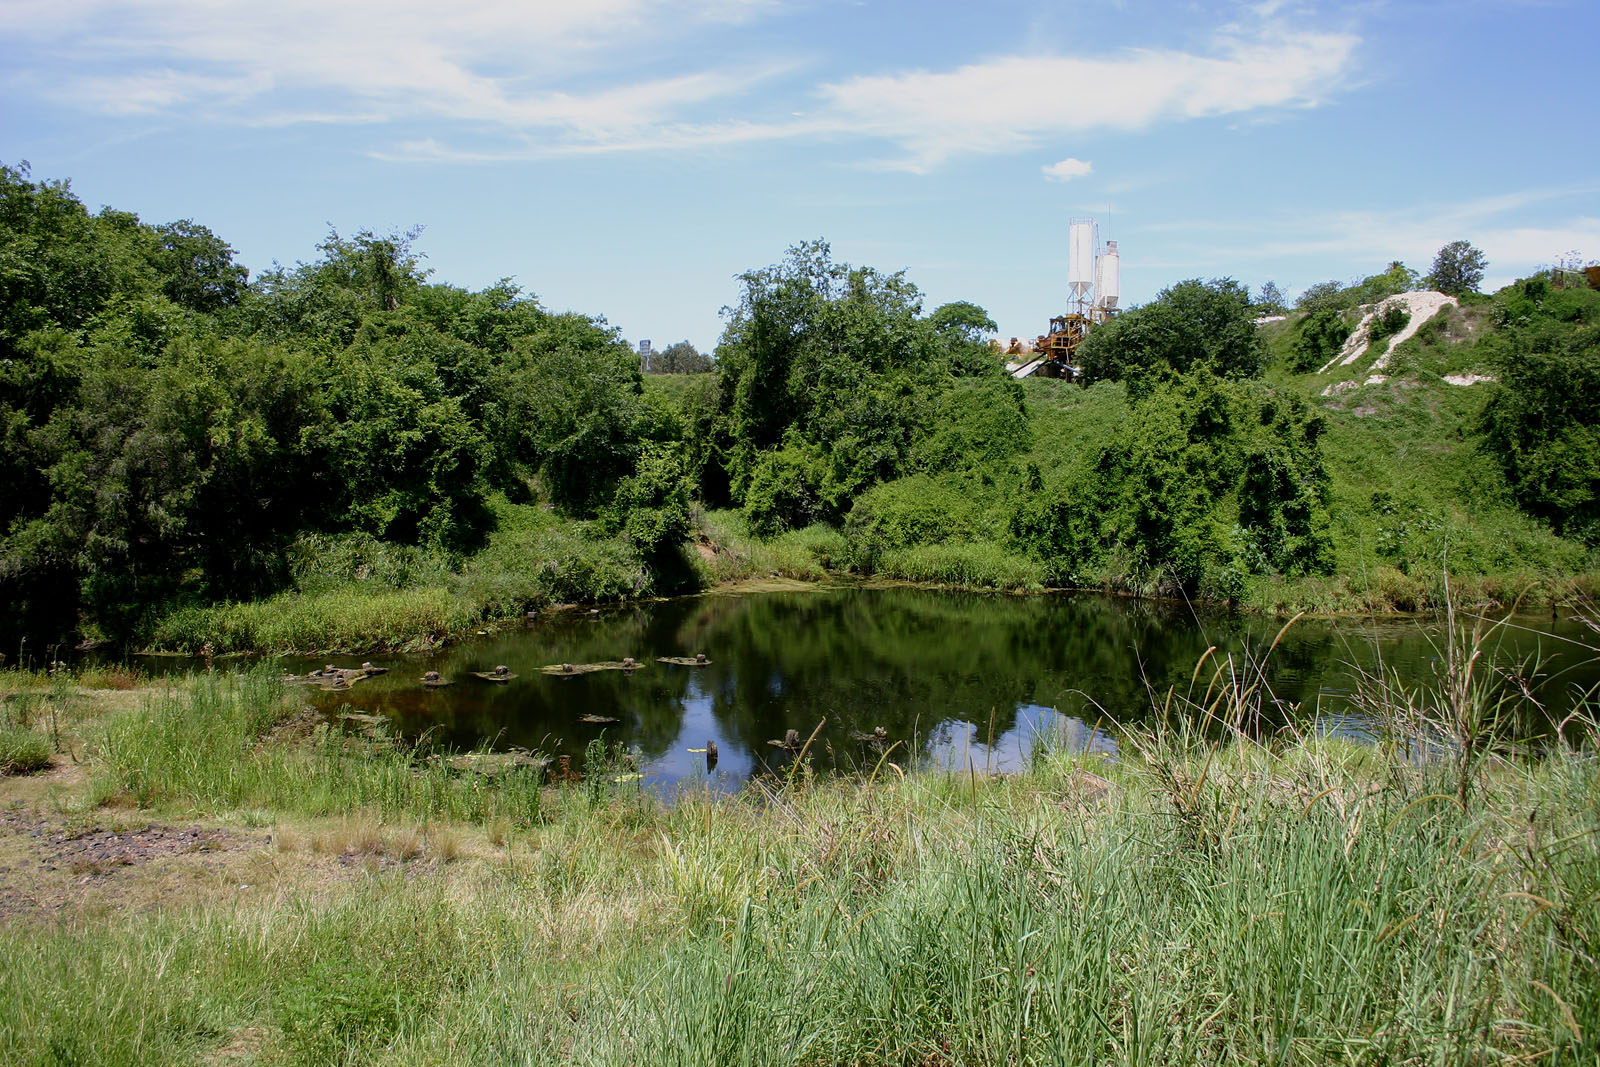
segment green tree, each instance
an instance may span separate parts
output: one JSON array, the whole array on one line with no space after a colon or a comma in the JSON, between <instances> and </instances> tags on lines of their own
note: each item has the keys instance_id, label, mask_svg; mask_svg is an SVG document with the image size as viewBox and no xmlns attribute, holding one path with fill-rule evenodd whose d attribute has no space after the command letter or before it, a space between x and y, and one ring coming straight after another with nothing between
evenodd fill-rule
<instances>
[{"instance_id":1,"label":"green tree","mask_svg":"<svg viewBox=\"0 0 1600 1067\"><path fill-rule=\"evenodd\" d=\"M1291 350L1290 370L1301 373L1318 369L1336 356L1350 336L1351 328L1341 312L1332 308L1325 307L1308 314L1300 323Z\"/></svg>"},{"instance_id":2,"label":"green tree","mask_svg":"<svg viewBox=\"0 0 1600 1067\"><path fill-rule=\"evenodd\" d=\"M900 273L889 274L833 261L827 242L815 241L792 247L782 263L740 275L743 290L739 306L724 311L729 319L717 351L721 386L717 447L702 473L702 487L710 495L723 483L735 503L743 504L759 468L766 465L764 498L798 500L815 493L816 505L779 508L786 514L814 513L836 518L859 490L895 475L921 432L928 406L952 379L952 347L921 314L921 293ZM767 458L780 448L795 450L778 468ZM815 449L825 454L825 462L812 462Z\"/></svg>"},{"instance_id":3,"label":"green tree","mask_svg":"<svg viewBox=\"0 0 1600 1067\"><path fill-rule=\"evenodd\" d=\"M1286 297L1275 281L1269 280L1261 287L1254 304L1254 309L1258 316L1284 315L1287 311Z\"/></svg>"},{"instance_id":4,"label":"green tree","mask_svg":"<svg viewBox=\"0 0 1600 1067\"><path fill-rule=\"evenodd\" d=\"M948 364L953 374L980 377L992 373L999 362L987 339L998 331L997 325L982 307L967 301L956 301L939 306L928 317L928 323L946 346Z\"/></svg>"},{"instance_id":5,"label":"green tree","mask_svg":"<svg viewBox=\"0 0 1600 1067\"><path fill-rule=\"evenodd\" d=\"M670 345L659 353L652 354L649 366L644 370L648 373L669 374L691 374L708 373L716 369L715 362L708 356L701 353L688 341L684 340Z\"/></svg>"},{"instance_id":6,"label":"green tree","mask_svg":"<svg viewBox=\"0 0 1600 1067\"><path fill-rule=\"evenodd\" d=\"M1423 282L1417 273L1400 261L1392 261L1382 273L1369 276L1352 286L1350 291L1350 306L1380 303L1393 295L1418 289Z\"/></svg>"},{"instance_id":7,"label":"green tree","mask_svg":"<svg viewBox=\"0 0 1600 1067\"><path fill-rule=\"evenodd\" d=\"M1091 382L1104 379L1135 381L1171 374L1183 374L1203 366L1222 376L1246 378L1259 376L1268 350L1256 327L1247 288L1233 279L1216 279L1209 282L1193 279L1166 288L1151 302L1131 310L1092 331L1079 350L1085 379Z\"/></svg>"},{"instance_id":8,"label":"green tree","mask_svg":"<svg viewBox=\"0 0 1600 1067\"><path fill-rule=\"evenodd\" d=\"M1550 522L1558 532L1600 543L1600 325L1546 320L1516 331L1499 346L1496 359L1499 380L1483 413L1486 446L1502 465L1517 500L1527 511Z\"/></svg>"},{"instance_id":9,"label":"green tree","mask_svg":"<svg viewBox=\"0 0 1600 1067\"><path fill-rule=\"evenodd\" d=\"M1456 296L1477 292L1482 280L1487 262L1483 252L1462 239L1445 244L1438 252L1427 277L1427 284L1437 291Z\"/></svg>"},{"instance_id":10,"label":"green tree","mask_svg":"<svg viewBox=\"0 0 1600 1067\"><path fill-rule=\"evenodd\" d=\"M155 265L162 278L162 292L173 302L194 311L213 312L237 303L248 283L248 270L233 262L234 249L204 226L188 219L156 227L159 242Z\"/></svg>"},{"instance_id":11,"label":"green tree","mask_svg":"<svg viewBox=\"0 0 1600 1067\"><path fill-rule=\"evenodd\" d=\"M1339 281L1331 280L1313 284L1301 292L1294 304L1296 310L1310 312L1326 309L1342 310L1353 305Z\"/></svg>"}]
</instances>

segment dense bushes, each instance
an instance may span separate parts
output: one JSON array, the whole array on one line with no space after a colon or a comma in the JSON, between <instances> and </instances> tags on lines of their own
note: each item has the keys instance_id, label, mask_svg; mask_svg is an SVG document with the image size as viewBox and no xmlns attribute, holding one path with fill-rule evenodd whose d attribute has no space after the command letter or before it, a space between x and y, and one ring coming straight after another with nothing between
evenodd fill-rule
<instances>
[{"instance_id":1,"label":"dense bushes","mask_svg":"<svg viewBox=\"0 0 1600 1067\"><path fill-rule=\"evenodd\" d=\"M0 638L48 640L80 627L138 639L165 603L263 598L293 586L291 546L304 537L360 535L374 543L416 546L458 568L495 530L491 494L527 501L540 493L573 517L607 516L599 536L619 535L646 557L674 547L687 529L687 492L679 450L656 436L660 422L642 396L636 360L610 327L580 315L552 315L505 281L477 293L429 282L406 236L328 235L315 262L271 270L250 285L226 244L190 220L154 228L121 211L90 215L64 183L34 183L24 169L0 168L0 473L8 488L0 502Z\"/></svg>"},{"instance_id":2,"label":"dense bushes","mask_svg":"<svg viewBox=\"0 0 1600 1067\"><path fill-rule=\"evenodd\" d=\"M1501 382L1483 413L1487 447L1501 464L1519 502L1531 513L1549 521L1558 531L1594 543L1600 540L1600 325L1569 326L1548 322L1520 330L1501 349L1498 366Z\"/></svg>"},{"instance_id":3,"label":"dense bushes","mask_svg":"<svg viewBox=\"0 0 1600 1067\"><path fill-rule=\"evenodd\" d=\"M1309 314L1301 321L1291 349L1290 370L1302 373L1315 370L1325 365L1339 353L1349 337L1351 330L1342 313L1332 308L1322 308Z\"/></svg>"},{"instance_id":4,"label":"dense bushes","mask_svg":"<svg viewBox=\"0 0 1600 1067\"><path fill-rule=\"evenodd\" d=\"M982 309L951 305L923 318L920 291L902 276L834 262L826 242L794 246L783 263L741 275L742 293L717 350L722 386L712 433L715 443L697 474L712 503L723 486L732 502L749 508L753 528L759 532L803 526L816 519L836 520L857 493L905 471L909 454L925 432L940 397L961 375L999 376L998 360L974 358L973 322Z\"/></svg>"},{"instance_id":5,"label":"dense bushes","mask_svg":"<svg viewBox=\"0 0 1600 1067\"><path fill-rule=\"evenodd\" d=\"M1132 309L1091 332L1079 351L1084 377L1089 381L1107 379L1132 382L1139 389L1145 381L1166 374L1183 374L1203 366L1222 376L1249 378L1260 375L1267 349L1255 326L1253 310L1247 287L1231 279L1216 279L1208 283L1194 278L1165 289L1150 303Z\"/></svg>"},{"instance_id":6,"label":"dense bushes","mask_svg":"<svg viewBox=\"0 0 1600 1067\"><path fill-rule=\"evenodd\" d=\"M1328 484L1319 444L1323 424L1300 399L1258 383L1235 383L1203 370L1161 385L1132 404L1115 437L1099 446L1092 464L1054 485L1021 497L1010 526L1018 542L1043 556L1057 579L1077 583L1100 574L1136 588L1236 600L1248 574L1325 574L1332 561L1326 504Z\"/></svg>"}]
</instances>

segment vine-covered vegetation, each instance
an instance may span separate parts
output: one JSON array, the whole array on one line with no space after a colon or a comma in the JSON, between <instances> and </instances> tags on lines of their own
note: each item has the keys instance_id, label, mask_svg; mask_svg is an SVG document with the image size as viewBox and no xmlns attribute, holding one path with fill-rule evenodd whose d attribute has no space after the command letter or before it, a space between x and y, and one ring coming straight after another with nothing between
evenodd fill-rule
<instances>
[{"instance_id":1,"label":"vine-covered vegetation","mask_svg":"<svg viewBox=\"0 0 1600 1067\"><path fill-rule=\"evenodd\" d=\"M507 279L477 293L431 280L408 235L328 234L313 260L250 277L225 240L191 219L157 226L110 208L91 214L64 182L34 181L25 166L0 168L0 602L0 641L37 648L69 636L186 650L377 648L424 643L552 601L591 601L695 588L734 576L845 572L996 588L1087 585L1278 607L1418 607L1429 572L1506 577L1503 587L1593 570L1600 487L1595 415L1596 294L1529 281L1429 322L1394 355L1397 376L1491 367L1500 386L1335 395L1308 376L1344 344L1356 300L1380 300L1419 281L1402 263L1353 286L1313 286L1290 321L1261 329L1247 289L1231 279L1181 281L1091 334L1081 357L1087 385L1011 380L984 339L995 323L965 300L930 309L906 275L836 262L823 241L798 244L778 264L746 272L713 360L675 344L644 375L632 350L603 319L549 311Z\"/></svg>"}]
</instances>

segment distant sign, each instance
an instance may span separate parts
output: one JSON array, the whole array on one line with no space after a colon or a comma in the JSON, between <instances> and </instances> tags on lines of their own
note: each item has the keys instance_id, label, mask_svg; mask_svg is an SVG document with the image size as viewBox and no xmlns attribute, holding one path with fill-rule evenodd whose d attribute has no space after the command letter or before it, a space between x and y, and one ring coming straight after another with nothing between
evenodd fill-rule
<instances>
[{"instance_id":1,"label":"distant sign","mask_svg":"<svg viewBox=\"0 0 1600 1067\"><path fill-rule=\"evenodd\" d=\"M641 356L648 356L652 350L652 343L650 339L644 339L639 342L639 352Z\"/></svg>"}]
</instances>

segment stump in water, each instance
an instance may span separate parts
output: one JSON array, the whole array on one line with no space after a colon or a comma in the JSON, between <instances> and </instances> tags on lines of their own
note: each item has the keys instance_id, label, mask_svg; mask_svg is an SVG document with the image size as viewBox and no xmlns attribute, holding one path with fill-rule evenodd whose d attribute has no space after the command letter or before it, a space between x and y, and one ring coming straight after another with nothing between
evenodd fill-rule
<instances>
[{"instance_id":1,"label":"stump in water","mask_svg":"<svg viewBox=\"0 0 1600 1067\"><path fill-rule=\"evenodd\" d=\"M769 745L791 751L801 749L802 742L797 730L789 729L782 740L769 740Z\"/></svg>"},{"instance_id":2,"label":"stump in water","mask_svg":"<svg viewBox=\"0 0 1600 1067\"><path fill-rule=\"evenodd\" d=\"M706 766L708 772L715 769L718 762L719 756L718 748L714 740L708 740L706 746Z\"/></svg>"}]
</instances>

